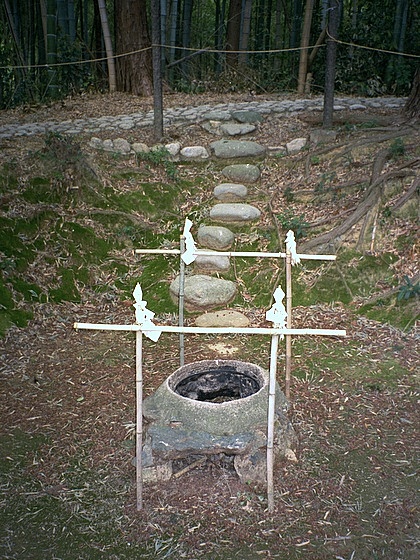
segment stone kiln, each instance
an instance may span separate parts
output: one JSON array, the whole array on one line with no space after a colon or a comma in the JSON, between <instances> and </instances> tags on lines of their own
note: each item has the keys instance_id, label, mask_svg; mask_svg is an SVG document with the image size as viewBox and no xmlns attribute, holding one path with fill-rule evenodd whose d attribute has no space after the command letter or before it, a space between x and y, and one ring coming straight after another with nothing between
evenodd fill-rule
<instances>
[{"instance_id":1,"label":"stone kiln","mask_svg":"<svg viewBox=\"0 0 420 560\"><path fill-rule=\"evenodd\" d=\"M211 455L233 456L233 464L241 480L253 482L266 482L266 470L267 416L268 396L268 372L254 364L233 360L206 360L185 365L176 370L143 404L143 414L148 424L145 433L142 459L144 480L152 481L167 480L172 477L174 460L190 458L194 460ZM284 455L295 445L295 432L286 416L287 400L276 383L275 435L274 442L276 455Z\"/></svg>"}]
</instances>

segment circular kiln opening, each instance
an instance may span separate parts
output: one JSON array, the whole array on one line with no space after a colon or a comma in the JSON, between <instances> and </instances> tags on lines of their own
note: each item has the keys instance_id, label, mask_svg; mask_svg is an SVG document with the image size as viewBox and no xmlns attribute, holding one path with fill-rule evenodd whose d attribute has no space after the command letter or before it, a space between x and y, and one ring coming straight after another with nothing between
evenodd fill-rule
<instances>
[{"instance_id":1,"label":"circular kiln opening","mask_svg":"<svg viewBox=\"0 0 420 560\"><path fill-rule=\"evenodd\" d=\"M209 367L198 367L197 371L189 371L186 376L177 377L171 387L174 392L182 396L193 400L220 403L231 401L248 397L258 392L263 387L263 380L254 366L241 362L229 362L225 361ZM241 367L237 366L241 363Z\"/></svg>"}]
</instances>

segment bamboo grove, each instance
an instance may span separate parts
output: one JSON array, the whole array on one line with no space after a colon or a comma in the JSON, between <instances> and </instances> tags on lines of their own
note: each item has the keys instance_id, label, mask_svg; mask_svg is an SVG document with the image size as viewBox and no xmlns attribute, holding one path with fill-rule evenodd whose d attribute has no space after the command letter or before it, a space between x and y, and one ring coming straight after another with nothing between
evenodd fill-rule
<instances>
[{"instance_id":1,"label":"bamboo grove","mask_svg":"<svg viewBox=\"0 0 420 560\"><path fill-rule=\"evenodd\" d=\"M335 87L340 92L361 95L407 95L419 62L420 44L420 4L417 0L75 0L0 0L0 108L5 109L21 104L45 102L85 91L124 91L147 96L152 92L152 17L158 17L157 25L160 33L162 72L166 87L179 92L198 93L212 91L220 93L250 91L257 93L283 91L323 94L329 17L334 9L338 17Z\"/></svg>"}]
</instances>

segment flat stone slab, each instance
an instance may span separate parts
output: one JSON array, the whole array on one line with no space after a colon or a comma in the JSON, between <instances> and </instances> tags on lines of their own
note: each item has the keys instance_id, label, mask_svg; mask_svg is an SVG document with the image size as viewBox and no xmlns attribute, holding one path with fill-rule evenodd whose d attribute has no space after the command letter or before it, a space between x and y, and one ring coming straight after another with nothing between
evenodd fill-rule
<instances>
[{"instance_id":1,"label":"flat stone slab","mask_svg":"<svg viewBox=\"0 0 420 560\"><path fill-rule=\"evenodd\" d=\"M219 200L223 202L231 202L242 201L247 197L248 191L247 187L245 185L233 183L223 183L215 186L213 193L215 197Z\"/></svg>"},{"instance_id":2,"label":"flat stone slab","mask_svg":"<svg viewBox=\"0 0 420 560\"><path fill-rule=\"evenodd\" d=\"M220 126L220 130L222 134L230 136L238 136L248 134L256 130L256 126L252 124L246 123L225 123Z\"/></svg>"},{"instance_id":3,"label":"flat stone slab","mask_svg":"<svg viewBox=\"0 0 420 560\"><path fill-rule=\"evenodd\" d=\"M256 165L250 164L233 164L225 167L222 171L222 175L232 182L236 182L252 184L259 180L261 174L260 170Z\"/></svg>"},{"instance_id":4,"label":"flat stone slab","mask_svg":"<svg viewBox=\"0 0 420 560\"><path fill-rule=\"evenodd\" d=\"M198 230L197 237L198 243L202 246L212 250L221 251L229 249L233 244L235 237L232 231L222 226L207 226L201 225Z\"/></svg>"},{"instance_id":5,"label":"flat stone slab","mask_svg":"<svg viewBox=\"0 0 420 560\"><path fill-rule=\"evenodd\" d=\"M203 311L220 307L225 306L233 300L237 291L237 287L235 283L231 281L205 275L198 274L185 277L184 290L184 300L186 311ZM177 304L179 295L179 276L177 276L170 286L170 296Z\"/></svg>"},{"instance_id":6,"label":"flat stone slab","mask_svg":"<svg viewBox=\"0 0 420 560\"><path fill-rule=\"evenodd\" d=\"M195 321L197 327L248 327L250 323L249 319L244 314L234 310L221 310L219 311L211 312L198 316Z\"/></svg>"},{"instance_id":7,"label":"flat stone slab","mask_svg":"<svg viewBox=\"0 0 420 560\"><path fill-rule=\"evenodd\" d=\"M246 222L258 220L262 214L259 209L249 204L241 203L222 203L220 204L216 204L210 211L210 218L217 221L228 222Z\"/></svg>"},{"instance_id":8,"label":"flat stone slab","mask_svg":"<svg viewBox=\"0 0 420 560\"><path fill-rule=\"evenodd\" d=\"M204 120L221 121L225 121L230 120L231 116L231 115L230 111L224 110L210 110L203 115Z\"/></svg>"},{"instance_id":9,"label":"flat stone slab","mask_svg":"<svg viewBox=\"0 0 420 560\"><path fill-rule=\"evenodd\" d=\"M256 111L249 110L239 111L241 110L232 112L232 118L240 123L258 123L263 121L263 117L260 112Z\"/></svg>"},{"instance_id":10,"label":"flat stone slab","mask_svg":"<svg viewBox=\"0 0 420 560\"><path fill-rule=\"evenodd\" d=\"M253 141L229 140L224 139L213 142L210 145L210 150L214 153L215 157L225 159L245 157L261 157L265 155L266 151L265 147Z\"/></svg>"},{"instance_id":11,"label":"flat stone slab","mask_svg":"<svg viewBox=\"0 0 420 560\"><path fill-rule=\"evenodd\" d=\"M153 455L162 456L165 460L186 457L192 454L213 454L222 453L235 455L239 453L243 453L259 444L262 447L265 443L265 439L262 435L260 440L256 442L254 433L246 433L222 436L213 435L206 432L192 432L175 427L160 426L158 425L149 427L148 434L151 439L151 450Z\"/></svg>"}]
</instances>

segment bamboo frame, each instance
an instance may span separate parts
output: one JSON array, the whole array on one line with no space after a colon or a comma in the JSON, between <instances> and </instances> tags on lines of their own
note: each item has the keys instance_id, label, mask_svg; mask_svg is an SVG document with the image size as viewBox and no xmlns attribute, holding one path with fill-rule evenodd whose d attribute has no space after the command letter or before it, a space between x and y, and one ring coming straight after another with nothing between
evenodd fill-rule
<instances>
[{"instance_id":1,"label":"bamboo frame","mask_svg":"<svg viewBox=\"0 0 420 560\"><path fill-rule=\"evenodd\" d=\"M267 335L293 335L298 336L302 335L327 336L346 336L346 331L338 329L310 329L312 328L291 329L280 327L188 327L155 325L144 328L141 325L135 324L126 325L122 324L103 324L83 323L75 322L73 326L75 330L93 330L116 331L125 331L134 332L141 331L147 336L148 332L156 332L195 334L244 334Z\"/></svg>"},{"instance_id":2,"label":"bamboo frame","mask_svg":"<svg viewBox=\"0 0 420 560\"><path fill-rule=\"evenodd\" d=\"M142 425L143 405L142 343L143 333L156 341L162 332L179 333L180 347L180 366L184 365L184 334L244 334L271 335L267 428L267 489L268 511L274 511L274 486L273 482L274 458L275 392L279 338L286 337L286 371L285 392L286 398L290 400L291 368L291 360L292 354L291 337L295 335L336 336L346 336L346 331L337 329L292 329L292 265L302 260L336 260L336 255L322 255L296 254L296 245L292 231L292 240L287 243L287 252L270 253L242 251L211 251L195 249L194 242L191 236L188 237L193 246L188 246L187 234L192 224L189 220L186 220L184 234L180 236L180 249L135 249L134 254L164 254L183 255L188 247L188 263L193 260L192 256L214 256L272 258L285 258L286 278L286 321L280 324L275 322L271 328L257 327L234 328L230 327L184 327L184 297L185 263L182 257L180 261L179 316L178 326L155 325L147 315L151 313L145 308L146 302L141 301L144 318L136 313L138 323L129 325L113 324L74 323L74 329L79 330L130 331L136 333L136 463L137 509L143 509L142 495L143 487L142 462ZM140 293L139 300L143 297L139 284ZM278 309L271 315L275 317ZM284 306L280 304L284 311Z\"/></svg>"},{"instance_id":3,"label":"bamboo frame","mask_svg":"<svg viewBox=\"0 0 420 560\"><path fill-rule=\"evenodd\" d=\"M292 259L290 251L287 251L286 256L286 313L287 311L286 325L288 329L292 329ZM288 400L290 399L291 373L292 351L292 340L290 334L286 334L285 376L285 395Z\"/></svg>"},{"instance_id":4,"label":"bamboo frame","mask_svg":"<svg viewBox=\"0 0 420 560\"><path fill-rule=\"evenodd\" d=\"M280 327L275 325L271 328L257 327L232 328L228 327L222 327L216 328L154 325L148 325L146 329L138 324L125 325L111 324L96 324L75 322L73 327L77 330L129 331L136 332L136 474L137 496L137 510L141 510L143 506L142 495L143 488L142 463L142 420L143 410L142 406L143 396L142 385L143 381L142 368L142 335L153 332L208 334L263 334L272 335L270 357L269 380L269 394L267 424L267 487L268 511L274 511L274 488L273 481L274 459L274 434L275 412L275 390L278 347L279 337L297 335L346 336L346 330L330 329L296 329Z\"/></svg>"},{"instance_id":5,"label":"bamboo frame","mask_svg":"<svg viewBox=\"0 0 420 560\"><path fill-rule=\"evenodd\" d=\"M277 360L279 336L278 334L273 334L271 341L270 361L269 382L269 395L268 406L267 429L267 459L266 463L267 475L267 490L268 510L271 512L274 508L274 486L273 482L274 460L274 435L275 413L275 389L277 365Z\"/></svg>"},{"instance_id":6,"label":"bamboo frame","mask_svg":"<svg viewBox=\"0 0 420 560\"><path fill-rule=\"evenodd\" d=\"M282 252L266 252L234 251L209 251L200 249L193 253L195 256L217 256L240 257L267 258L286 258L286 253ZM135 249L134 254L159 254L178 255L182 254L181 249ZM323 260L332 261L336 260L336 255L327 255L297 254L297 257L302 260Z\"/></svg>"},{"instance_id":7,"label":"bamboo frame","mask_svg":"<svg viewBox=\"0 0 420 560\"><path fill-rule=\"evenodd\" d=\"M178 323L181 328L184 324L184 306L185 284L185 264L182 258L180 260L179 292L178 310ZM179 333L180 351L180 366L183 366L185 361L185 354L184 333ZM185 244L185 236L181 234L180 241L180 254L184 253L186 249Z\"/></svg>"},{"instance_id":8,"label":"bamboo frame","mask_svg":"<svg viewBox=\"0 0 420 560\"><path fill-rule=\"evenodd\" d=\"M137 506L137 510L141 510L143 506L143 499L142 501L143 489L142 460L143 422L143 379L142 356L142 331L137 331L136 334L136 478L137 498L136 502Z\"/></svg>"}]
</instances>

